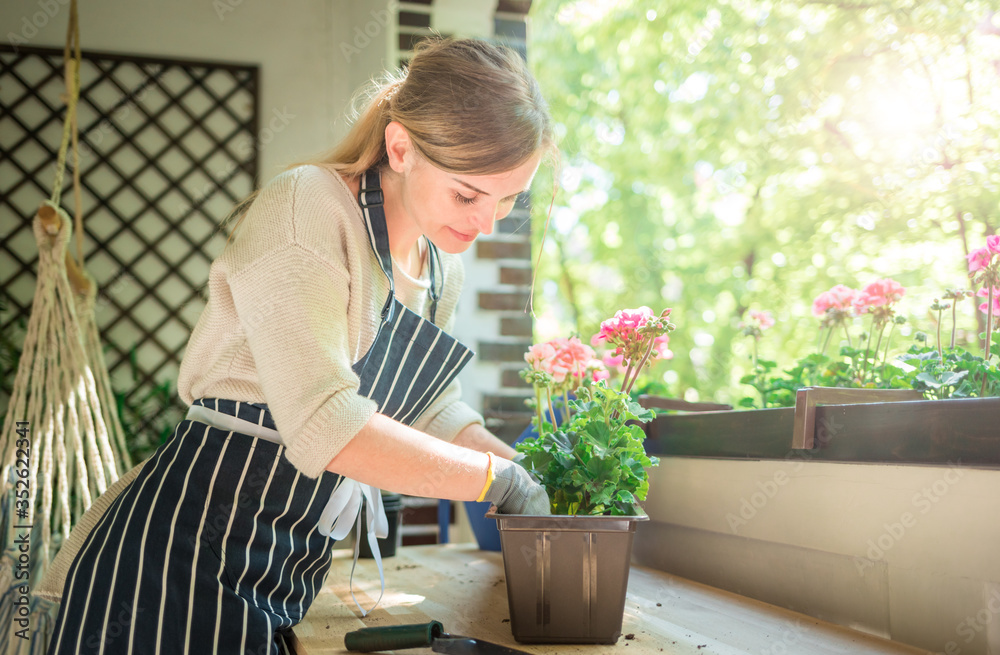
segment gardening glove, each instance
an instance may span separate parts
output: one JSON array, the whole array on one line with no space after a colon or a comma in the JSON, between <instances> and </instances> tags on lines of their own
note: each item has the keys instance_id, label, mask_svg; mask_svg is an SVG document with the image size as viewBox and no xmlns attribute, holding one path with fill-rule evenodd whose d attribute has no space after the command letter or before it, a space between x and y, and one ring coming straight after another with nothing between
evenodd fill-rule
<instances>
[{"instance_id":1,"label":"gardening glove","mask_svg":"<svg viewBox=\"0 0 1000 655\"><path fill-rule=\"evenodd\" d=\"M494 473L492 482L482 498L496 505L498 513L507 514L545 515L551 514L549 498L544 488L536 482L522 466L512 461L498 457L493 458Z\"/></svg>"}]
</instances>

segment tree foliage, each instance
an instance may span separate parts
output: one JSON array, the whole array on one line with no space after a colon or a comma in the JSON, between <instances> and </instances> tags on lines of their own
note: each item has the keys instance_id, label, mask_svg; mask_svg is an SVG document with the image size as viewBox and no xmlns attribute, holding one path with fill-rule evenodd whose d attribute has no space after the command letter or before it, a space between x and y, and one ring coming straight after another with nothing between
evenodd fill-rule
<instances>
[{"instance_id":1,"label":"tree foliage","mask_svg":"<svg viewBox=\"0 0 1000 655\"><path fill-rule=\"evenodd\" d=\"M816 348L818 322L809 313L813 297L840 282L854 287L890 275L909 289L901 309L917 329L934 330L930 302L947 287L969 287L964 257L1000 223L1000 23L989 2L940 0L896 2L658 1L535 0L529 34L529 60L549 102L560 141L559 189L540 264L539 337L575 328L584 337L594 333L601 318L623 307L670 305L681 329L671 337L675 359L665 369L672 394L730 399L746 395L738 380L749 371L749 343L739 336L738 323L748 309L770 309L779 321L760 344L761 354L784 366ZM547 195L533 216L534 247L539 248L548 206ZM964 306L968 341L978 332L974 304Z\"/></svg>"}]
</instances>

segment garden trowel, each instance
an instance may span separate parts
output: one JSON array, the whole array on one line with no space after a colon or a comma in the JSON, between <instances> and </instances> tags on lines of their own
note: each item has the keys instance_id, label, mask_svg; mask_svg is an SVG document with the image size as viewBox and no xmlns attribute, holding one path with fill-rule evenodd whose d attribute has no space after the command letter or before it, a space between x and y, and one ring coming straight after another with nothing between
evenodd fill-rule
<instances>
[{"instance_id":1,"label":"garden trowel","mask_svg":"<svg viewBox=\"0 0 1000 655\"><path fill-rule=\"evenodd\" d=\"M435 652L453 655L529 655L524 651L472 638L444 633L442 624L436 620L426 623L364 628L345 634L345 646L348 651L369 652L410 648L429 647Z\"/></svg>"}]
</instances>

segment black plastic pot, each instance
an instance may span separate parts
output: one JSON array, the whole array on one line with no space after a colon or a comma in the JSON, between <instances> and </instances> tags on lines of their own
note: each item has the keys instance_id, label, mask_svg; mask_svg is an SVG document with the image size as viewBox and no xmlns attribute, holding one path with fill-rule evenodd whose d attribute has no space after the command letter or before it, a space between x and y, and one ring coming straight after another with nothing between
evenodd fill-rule
<instances>
[{"instance_id":1,"label":"black plastic pot","mask_svg":"<svg viewBox=\"0 0 1000 655\"><path fill-rule=\"evenodd\" d=\"M648 516L536 516L504 515L491 512L486 516L497 520L505 569L512 634L517 641L525 643L589 643L612 644L620 638L629 575L632 546L637 521L648 520Z\"/></svg>"},{"instance_id":2,"label":"black plastic pot","mask_svg":"<svg viewBox=\"0 0 1000 655\"><path fill-rule=\"evenodd\" d=\"M401 544L402 535L400 527L402 512L402 498L399 494L391 493L382 493L382 500L388 521L388 536L376 540L382 558L393 557ZM368 543L367 535L363 534L359 537L359 558L375 558ZM366 503L364 511L365 515L361 525L367 525L368 506Z\"/></svg>"}]
</instances>

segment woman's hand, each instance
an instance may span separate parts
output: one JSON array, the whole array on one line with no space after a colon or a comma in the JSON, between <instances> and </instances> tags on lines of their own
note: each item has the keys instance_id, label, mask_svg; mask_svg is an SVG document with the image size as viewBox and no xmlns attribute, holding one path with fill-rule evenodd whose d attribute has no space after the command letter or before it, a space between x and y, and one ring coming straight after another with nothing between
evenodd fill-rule
<instances>
[{"instance_id":1,"label":"woman's hand","mask_svg":"<svg viewBox=\"0 0 1000 655\"><path fill-rule=\"evenodd\" d=\"M551 515L549 498L544 488L532 479L529 473L519 464L503 459L497 459L494 464L495 468L494 479L483 499L493 503L501 514Z\"/></svg>"}]
</instances>

